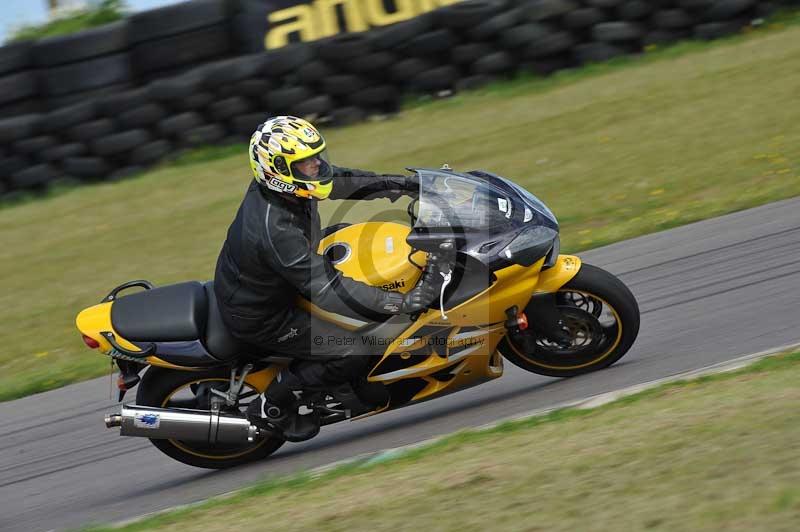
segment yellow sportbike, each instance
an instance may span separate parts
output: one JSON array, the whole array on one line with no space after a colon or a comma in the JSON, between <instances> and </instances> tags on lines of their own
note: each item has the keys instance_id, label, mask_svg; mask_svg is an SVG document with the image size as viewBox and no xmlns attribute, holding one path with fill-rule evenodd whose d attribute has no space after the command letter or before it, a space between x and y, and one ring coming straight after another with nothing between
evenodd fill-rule
<instances>
[{"instance_id":1,"label":"yellow sportbike","mask_svg":"<svg viewBox=\"0 0 800 532\"><path fill-rule=\"evenodd\" d=\"M367 380L385 383L391 397L387 405L371 409L360 402L349 385L327 390L302 390L299 395L300 413L318 411L323 425L357 419L457 392L502 376L504 359L526 370L547 376L570 377L609 367L631 348L639 330L639 310L635 298L621 281L605 270L582 263L579 257L559 254L558 224L554 215L538 198L509 180L487 172L413 169L420 181L419 195L408 206L409 223L377 222L338 224L325 230L318 250L347 276L389 290L412 290L423 268L436 267L442 281L438 297L426 311L413 315L396 315L377 321L330 313L302 300L297 303L322 318L359 333L366 352L373 353ZM279 448L284 440L251 424L243 414L250 403L291 359L270 356L236 340L224 327L210 282L189 282L157 287L145 281L133 281L115 288L97 305L84 309L76 319L85 344L114 359L119 369L120 402L128 389L138 386L135 404L123 404L119 413L106 414L106 426L119 428L121 435L147 437L159 450L186 464L209 468L223 468L266 457Z\"/></svg>"}]
</instances>

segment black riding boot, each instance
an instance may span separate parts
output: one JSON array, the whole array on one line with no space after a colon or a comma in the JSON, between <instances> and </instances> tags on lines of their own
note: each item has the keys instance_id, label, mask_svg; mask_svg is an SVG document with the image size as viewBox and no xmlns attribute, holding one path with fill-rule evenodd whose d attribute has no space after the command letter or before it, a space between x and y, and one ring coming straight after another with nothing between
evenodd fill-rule
<instances>
[{"instance_id":1,"label":"black riding boot","mask_svg":"<svg viewBox=\"0 0 800 532\"><path fill-rule=\"evenodd\" d=\"M297 442L306 440L316 436L320 429L320 414L316 411L301 416L298 411L298 402L293 392L294 389L302 389L301 383L287 368L280 372L266 390L249 404L246 414L249 421L258 427L274 433L291 442Z\"/></svg>"},{"instance_id":2,"label":"black riding boot","mask_svg":"<svg viewBox=\"0 0 800 532\"><path fill-rule=\"evenodd\" d=\"M292 370L306 385L332 388L349 383L359 400L365 405L372 408L385 406L389 400L389 392L385 385L379 382L369 382L365 379L369 369L370 360L368 356L352 355L335 359L323 360L298 360L292 363Z\"/></svg>"},{"instance_id":3,"label":"black riding boot","mask_svg":"<svg viewBox=\"0 0 800 532\"><path fill-rule=\"evenodd\" d=\"M381 382L369 382L365 378L352 382L352 388L359 400L366 405L373 408L380 408L386 406L390 400L390 396L387 386Z\"/></svg>"}]
</instances>

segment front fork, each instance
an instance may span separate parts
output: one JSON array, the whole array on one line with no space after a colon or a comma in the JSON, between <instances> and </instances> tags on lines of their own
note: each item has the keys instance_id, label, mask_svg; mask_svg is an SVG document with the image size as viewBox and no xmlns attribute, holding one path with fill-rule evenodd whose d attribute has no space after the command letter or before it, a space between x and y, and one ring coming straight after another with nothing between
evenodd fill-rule
<instances>
[{"instance_id":1,"label":"front fork","mask_svg":"<svg viewBox=\"0 0 800 532\"><path fill-rule=\"evenodd\" d=\"M572 336L564 326L562 315L557 306L557 300L556 293L542 293L533 295L525 310L526 315L532 324L532 329L544 336L547 339L563 347L567 347L571 345L572 341Z\"/></svg>"},{"instance_id":2,"label":"front fork","mask_svg":"<svg viewBox=\"0 0 800 532\"><path fill-rule=\"evenodd\" d=\"M572 336L564 325L562 315L558 308L557 301L557 291L570 281L578 272L582 263L579 257L570 255L559 255L554 265L540 273L535 292L526 306L524 312L532 330L550 341L566 348L572 344ZM529 342L535 341L536 335L526 334L509 319L507 326L511 338L517 345L524 346Z\"/></svg>"}]
</instances>

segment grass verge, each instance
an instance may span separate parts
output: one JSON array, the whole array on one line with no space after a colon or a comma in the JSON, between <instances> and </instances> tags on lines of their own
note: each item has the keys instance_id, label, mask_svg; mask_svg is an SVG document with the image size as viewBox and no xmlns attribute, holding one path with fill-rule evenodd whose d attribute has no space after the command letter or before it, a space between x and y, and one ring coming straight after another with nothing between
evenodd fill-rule
<instances>
[{"instance_id":1,"label":"grass verge","mask_svg":"<svg viewBox=\"0 0 800 532\"><path fill-rule=\"evenodd\" d=\"M315 479L306 474L268 480L226 498L155 516L119 529L126 532L182 530L191 522L201 522L208 531L245 527L263 527L263 522L278 530L550 530L794 530L800 514L800 467L796 466L797 442L800 435L800 414L794 406L799 399L800 352L767 358L741 370L672 383L590 410L566 409L541 417L507 423L490 430L461 432L387 462L347 464Z\"/></svg>"},{"instance_id":2,"label":"grass verge","mask_svg":"<svg viewBox=\"0 0 800 532\"><path fill-rule=\"evenodd\" d=\"M795 105L800 84L800 28L793 21L783 28L702 46L691 44L681 53L665 51L663 59L626 62L620 67L593 67L589 74L568 73L543 82L515 82L408 109L393 119L325 132L336 163L396 173L407 165L434 167L446 162L456 169L485 168L510 177L540 196L560 218L564 252L575 252L800 194L800 106ZM146 277L157 284L211 278L217 254L250 177L244 150L239 154L206 161L207 151L128 181L75 188L40 200L0 209L0 338L0 400L6 400L104 374L108 362L82 345L72 322L80 309L95 303L119 282ZM324 202L328 218L357 220L367 216L403 217L403 206L376 201L355 207Z\"/></svg>"}]
</instances>

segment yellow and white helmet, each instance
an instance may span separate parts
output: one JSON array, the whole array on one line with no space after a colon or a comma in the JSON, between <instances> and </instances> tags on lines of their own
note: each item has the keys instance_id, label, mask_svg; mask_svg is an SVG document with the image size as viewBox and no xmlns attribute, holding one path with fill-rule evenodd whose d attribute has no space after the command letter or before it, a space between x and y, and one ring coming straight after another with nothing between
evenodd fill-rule
<instances>
[{"instance_id":1,"label":"yellow and white helmet","mask_svg":"<svg viewBox=\"0 0 800 532\"><path fill-rule=\"evenodd\" d=\"M250 162L256 181L260 184L276 191L291 194L308 199L326 199L332 190L332 168L327 159L325 140L316 128L306 120L291 116L277 116L258 126L250 141Z\"/></svg>"}]
</instances>

